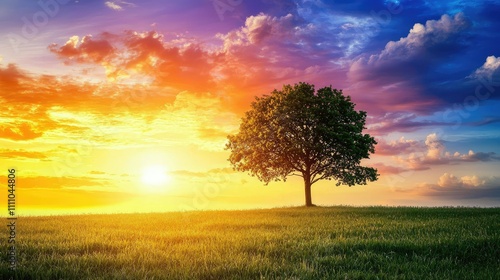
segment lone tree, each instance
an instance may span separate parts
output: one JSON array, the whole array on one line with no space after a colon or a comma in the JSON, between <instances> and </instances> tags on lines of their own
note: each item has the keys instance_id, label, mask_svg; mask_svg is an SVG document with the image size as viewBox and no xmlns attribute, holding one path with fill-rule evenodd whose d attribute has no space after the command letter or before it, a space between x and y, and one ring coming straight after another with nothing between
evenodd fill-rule
<instances>
[{"instance_id":1,"label":"lone tree","mask_svg":"<svg viewBox=\"0 0 500 280\"><path fill-rule=\"evenodd\" d=\"M377 180L377 169L360 166L361 160L373 153L376 142L370 135L362 133L365 124L366 112L356 110L349 96L344 96L341 90L324 87L315 92L314 86L305 82L293 85L284 85L281 91L275 90L269 95L258 98L251 104L251 108L242 119L238 135L228 135L229 142L225 145L231 152L229 160L236 170L249 172L267 185L271 181L286 181L288 176L303 176L305 187L305 206L312 206L311 186L322 179L337 180L337 186L342 184L351 186Z\"/></svg>"}]
</instances>

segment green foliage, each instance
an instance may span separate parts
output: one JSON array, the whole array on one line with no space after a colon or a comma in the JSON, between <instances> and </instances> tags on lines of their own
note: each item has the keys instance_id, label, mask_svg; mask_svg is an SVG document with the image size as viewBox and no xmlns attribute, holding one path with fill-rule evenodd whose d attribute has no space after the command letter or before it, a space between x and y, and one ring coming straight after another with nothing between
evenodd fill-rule
<instances>
[{"instance_id":1,"label":"green foliage","mask_svg":"<svg viewBox=\"0 0 500 280\"><path fill-rule=\"evenodd\" d=\"M363 134L366 116L366 111L355 111L355 105L348 96L344 96L341 90L337 90L330 87L321 88L315 92L314 86L306 83L300 83L293 86L285 85L281 91L274 90L271 94L256 99L251 105L251 109L243 117L238 134L228 136L227 149L232 150L229 160L236 170L249 172L267 184L273 180L284 180L291 175L297 175L303 177L307 187L322 179L335 179L338 185L343 184L351 186L377 180L378 175L376 169L359 165L362 159L369 158L370 153L374 153L375 139L367 134Z\"/></svg>"},{"instance_id":2,"label":"green foliage","mask_svg":"<svg viewBox=\"0 0 500 280\"><path fill-rule=\"evenodd\" d=\"M337 207L328 208L316 207L242 211L218 211L175 213L64 216L42 217L19 217L18 222L17 250L18 258L18 270L15 279L27 280L32 279L185 279L500 279L500 209L438 208L394 208L372 207L363 208ZM0 279L10 279L5 253L0 263ZM1 238L0 247L6 249L8 245L6 238Z\"/></svg>"}]
</instances>

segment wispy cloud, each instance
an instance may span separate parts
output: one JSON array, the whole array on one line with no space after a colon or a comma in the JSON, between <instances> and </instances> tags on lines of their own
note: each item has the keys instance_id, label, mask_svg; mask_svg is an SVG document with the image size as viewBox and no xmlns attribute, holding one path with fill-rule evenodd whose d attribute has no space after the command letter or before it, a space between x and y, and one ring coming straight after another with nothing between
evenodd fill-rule
<instances>
[{"instance_id":1,"label":"wispy cloud","mask_svg":"<svg viewBox=\"0 0 500 280\"><path fill-rule=\"evenodd\" d=\"M423 143L415 140L407 139L403 137L397 140L389 141L379 140L376 146L376 155L398 155L421 151L424 147Z\"/></svg>"},{"instance_id":2,"label":"wispy cloud","mask_svg":"<svg viewBox=\"0 0 500 280\"><path fill-rule=\"evenodd\" d=\"M4 150L0 151L0 158L7 158L11 159L13 158L22 159L26 159L47 160L47 157L48 158L46 154L41 152L28 151L24 150Z\"/></svg>"},{"instance_id":3,"label":"wispy cloud","mask_svg":"<svg viewBox=\"0 0 500 280\"><path fill-rule=\"evenodd\" d=\"M405 172L410 171L410 169L404 167L398 166L387 165L387 164L380 162L373 164L370 165L373 167L377 169L377 170L382 176L387 175L392 175L399 174Z\"/></svg>"},{"instance_id":4,"label":"wispy cloud","mask_svg":"<svg viewBox=\"0 0 500 280\"><path fill-rule=\"evenodd\" d=\"M62 180L60 177L40 176L36 176L32 177L23 177L22 180L24 188L37 189L48 189L75 188L80 188L84 189L87 187L101 186L104 190L104 187L106 180L97 179L90 177L66 177Z\"/></svg>"},{"instance_id":5,"label":"wispy cloud","mask_svg":"<svg viewBox=\"0 0 500 280\"><path fill-rule=\"evenodd\" d=\"M116 11L120 11L124 10L124 7L136 7L136 5L132 3L123 1L124 0L115 0L111 1L107 1L106 0L105 5L109 8Z\"/></svg>"}]
</instances>

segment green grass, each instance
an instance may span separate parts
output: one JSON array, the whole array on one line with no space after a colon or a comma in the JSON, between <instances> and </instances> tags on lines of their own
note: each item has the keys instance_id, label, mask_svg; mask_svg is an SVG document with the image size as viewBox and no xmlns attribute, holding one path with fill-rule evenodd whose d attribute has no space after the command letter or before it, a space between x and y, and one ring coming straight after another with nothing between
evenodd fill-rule
<instances>
[{"instance_id":1,"label":"green grass","mask_svg":"<svg viewBox=\"0 0 500 280\"><path fill-rule=\"evenodd\" d=\"M316 207L242 211L216 211L154 214L132 214L32 217L18 218L17 225L18 270L15 279L500 279L500 209L444 208L390 208ZM0 270L0 279L8 279L9 274L5 256L8 233L0 241L3 249Z\"/></svg>"}]
</instances>

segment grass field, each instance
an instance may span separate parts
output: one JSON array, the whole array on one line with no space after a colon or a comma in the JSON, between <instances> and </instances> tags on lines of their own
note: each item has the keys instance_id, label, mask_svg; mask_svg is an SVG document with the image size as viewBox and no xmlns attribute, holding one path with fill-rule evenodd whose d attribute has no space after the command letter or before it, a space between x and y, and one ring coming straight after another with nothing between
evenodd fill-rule
<instances>
[{"instance_id":1,"label":"grass field","mask_svg":"<svg viewBox=\"0 0 500 280\"><path fill-rule=\"evenodd\" d=\"M500 279L500 209L442 208L391 208L315 207L241 211L217 211L155 214L131 214L31 217L19 218L17 222L17 235L18 271L14 279ZM9 274L6 254L8 232L4 230L6 238L1 238L2 254L1 279L8 279Z\"/></svg>"}]
</instances>

